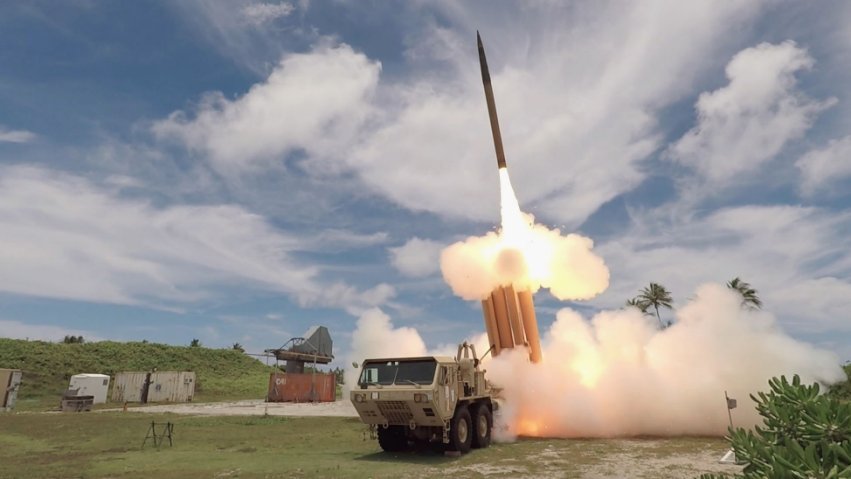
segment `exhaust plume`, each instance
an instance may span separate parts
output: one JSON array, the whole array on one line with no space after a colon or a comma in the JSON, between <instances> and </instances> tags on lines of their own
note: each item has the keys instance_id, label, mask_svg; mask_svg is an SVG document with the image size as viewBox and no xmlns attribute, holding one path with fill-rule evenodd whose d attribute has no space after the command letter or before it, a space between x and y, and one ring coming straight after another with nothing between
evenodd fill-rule
<instances>
[{"instance_id":1,"label":"exhaust plume","mask_svg":"<svg viewBox=\"0 0 851 479\"><path fill-rule=\"evenodd\" d=\"M441 254L441 269L445 280L456 295L466 300L480 300L485 298L497 287L511 285L517 290L535 292L541 288L547 288L557 298L563 300L579 300L592 298L608 287L609 271L601 258L592 252L593 243L591 239L575 234L564 235L557 229L551 229L534 222L534 216L521 212L506 168L500 168L501 206L502 225L499 231L476 237L470 237L447 247Z\"/></svg>"},{"instance_id":2,"label":"exhaust plume","mask_svg":"<svg viewBox=\"0 0 851 479\"><path fill-rule=\"evenodd\" d=\"M845 378L836 355L793 339L779 329L771 313L743 309L738 295L722 285L708 284L699 288L691 301L676 312L677 322L661 332L656 328L655 319L644 316L635 308L601 312L588 321L569 308L562 309L544 339L544 362L531 365L522 351L512 350L488 362L489 379L503 387L505 403L501 416L500 437L505 440L519 435L553 437L601 437L651 435L724 435L728 425L723 391L739 401L739 408L732 411L735 426L753 426L759 419L748 394L765 389L769 378L783 374L799 374L804 382L834 383Z\"/></svg>"}]
</instances>

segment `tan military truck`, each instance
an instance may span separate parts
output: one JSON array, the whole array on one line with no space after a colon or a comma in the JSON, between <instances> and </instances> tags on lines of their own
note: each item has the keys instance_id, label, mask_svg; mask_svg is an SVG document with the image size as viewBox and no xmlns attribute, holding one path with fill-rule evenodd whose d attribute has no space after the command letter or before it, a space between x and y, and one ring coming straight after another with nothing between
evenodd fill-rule
<instances>
[{"instance_id":1,"label":"tan military truck","mask_svg":"<svg viewBox=\"0 0 851 479\"><path fill-rule=\"evenodd\" d=\"M473 346L466 343L459 345L456 357L444 356L368 359L362 363L358 383L349 395L362 421L369 426L371 434L385 451L402 451L417 443L432 443L445 446L447 450L465 453L472 448L484 448L490 444L494 410L498 407L493 397L493 390L486 380Z\"/></svg>"}]
</instances>

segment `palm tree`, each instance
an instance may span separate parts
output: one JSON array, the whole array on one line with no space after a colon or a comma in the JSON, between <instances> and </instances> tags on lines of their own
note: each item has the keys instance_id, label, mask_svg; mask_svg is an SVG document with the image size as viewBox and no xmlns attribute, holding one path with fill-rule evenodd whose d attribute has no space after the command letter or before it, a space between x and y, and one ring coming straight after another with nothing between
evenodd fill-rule
<instances>
[{"instance_id":1,"label":"palm tree","mask_svg":"<svg viewBox=\"0 0 851 479\"><path fill-rule=\"evenodd\" d=\"M668 291L660 284L651 282L649 286L644 288L636 298L639 302L644 303L649 307L653 305L658 321L663 329L667 326L662 322L659 311L659 306L672 309L672 302L673 300L669 291Z\"/></svg>"},{"instance_id":2,"label":"palm tree","mask_svg":"<svg viewBox=\"0 0 851 479\"><path fill-rule=\"evenodd\" d=\"M644 314L648 314L648 309L650 304L643 301L636 297L637 298L632 298L626 301L626 307L634 307L640 310Z\"/></svg>"},{"instance_id":3,"label":"palm tree","mask_svg":"<svg viewBox=\"0 0 851 479\"><path fill-rule=\"evenodd\" d=\"M749 283L742 281L738 276L727 283L727 287L737 292L741 295L742 299L741 305L753 309L760 309L762 305L762 301L759 298L755 289L753 289Z\"/></svg>"}]
</instances>

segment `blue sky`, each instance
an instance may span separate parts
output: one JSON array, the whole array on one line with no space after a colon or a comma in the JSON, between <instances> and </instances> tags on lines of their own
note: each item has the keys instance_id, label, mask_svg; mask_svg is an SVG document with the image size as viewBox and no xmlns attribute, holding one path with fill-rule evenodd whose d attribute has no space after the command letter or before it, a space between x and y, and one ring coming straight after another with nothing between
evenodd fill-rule
<instances>
[{"instance_id":1,"label":"blue sky","mask_svg":"<svg viewBox=\"0 0 851 479\"><path fill-rule=\"evenodd\" d=\"M618 306L652 280L664 284L683 305L700 284L741 277L753 285L785 331L851 359L851 69L851 7L845 2L473 2L253 1L9 2L0 5L0 336L57 340L67 333L94 339L143 340L187 345L193 337L214 348L240 342L253 352L278 346L317 323L329 326L342 359L359 315L378 307L398 326L415 327L429 346L456 342L483 329L479 306L454 297L439 275L440 248L464 237L492 230L498 222L498 183L475 46L477 28L485 40L512 180L522 207L544 224L590 236L612 272L610 289L591 302L561 304L544 291L535 296L543 329L565 305L587 313Z\"/></svg>"}]
</instances>

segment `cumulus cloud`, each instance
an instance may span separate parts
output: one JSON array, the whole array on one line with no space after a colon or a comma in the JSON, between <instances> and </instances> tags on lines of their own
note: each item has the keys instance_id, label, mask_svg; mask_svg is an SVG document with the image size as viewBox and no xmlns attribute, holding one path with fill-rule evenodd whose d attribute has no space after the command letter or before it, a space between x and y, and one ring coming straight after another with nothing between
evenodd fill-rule
<instances>
[{"instance_id":1,"label":"cumulus cloud","mask_svg":"<svg viewBox=\"0 0 851 479\"><path fill-rule=\"evenodd\" d=\"M34 133L26 130L11 130L0 125L0 143L4 142L13 143L25 143L33 141L38 136Z\"/></svg>"},{"instance_id":2,"label":"cumulus cloud","mask_svg":"<svg viewBox=\"0 0 851 479\"><path fill-rule=\"evenodd\" d=\"M19 321L7 320L0 320L0 337L16 339L42 340L45 341L61 341L66 335L83 336L86 341L99 341L103 339L96 334L85 330L71 329L56 325L34 324L30 324Z\"/></svg>"},{"instance_id":3,"label":"cumulus cloud","mask_svg":"<svg viewBox=\"0 0 851 479\"><path fill-rule=\"evenodd\" d=\"M848 332L851 325L843 311L851 309L851 283L847 276L851 263L851 257L844 240L851 225L851 214L801 206L741 206L725 208L703 215L677 213L676 206L649 212L633 212L633 226L616 239L598 245L597 252L605 258L611 270L611 286L594 304L606 307L618 306L651 281L662 283L672 291L676 302L685 301L687 293L706 281L727 281L737 276L752 284L759 292L766 306L777 313L782 324L797 334L831 331Z\"/></svg>"},{"instance_id":4,"label":"cumulus cloud","mask_svg":"<svg viewBox=\"0 0 851 479\"><path fill-rule=\"evenodd\" d=\"M363 312L358 319L352 337L349 357L350 361L360 364L364 359L401 356L406 357L424 356L427 352L425 344L417 331L409 327L397 327L393 325L389 316L378 308L373 308ZM349 364L346 369L346 379L345 384L350 387L357 382L358 370L354 369Z\"/></svg>"},{"instance_id":5,"label":"cumulus cloud","mask_svg":"<svg viewBox=\"0 0 851 479\"><path fill-rule=\"evenodd\" d=\"M439 260L440 254L443 244L435 241L413 237L407 241L403 246L388 248L392 265L402 274L411 277L423 277L431 275L437 272L439 268Z\"/></svg>"},{"instance_id":6,"label":"cumulus cloud","mask_svg":"<svg viewBox=\"0 0 851 479\"><path fill-rule=\"evenodd\" d=\"M668 149L668 153L673 160L693 168L712 183L723 182L743 173L753 171L774 158L789 141L799 138L810 128L817 114L835 103L834 98L822 101L813 100L798 89L795 73L811 69L815 61L808 53L793 42L789 41L779 44L764 43L739 52L725 68L729 84L715 91L701 94L695 106L699 123Z\"/></svg>"},{"instance_id":7,"label":"cumulus cloud","mask_svg":"<svg viewBox=\"0 0 851 479\"><path fill-rule=\"evenodd\" d=\"M288 3L253 3L242 8L241 13L244 18L250 23L256 25L263 25L283 17L286 17L294 11L295 7Z\"/></svg>"},{"instance_id":8,"label":"cumulus cloud","mask_svg":"<svg viewBox=\"0 0 851 479\"><path fill-rule=\"evenodd\" d=\"M593 3L578 9L546 3L527 7L521 23L516 16L493 16L491 11L439 2L415 8L440 10L453 23L449 28L431 24L410 34L407 56L412 75L378 80L379 65L346 46L321 46L306 54L287 55L269 78L235 101L213 93L203 100L194 117L180 111L153 126L160 138L173 138L206 155L220 171L247 166L268 166L269 160L291 151L303 152L312 171L354 173L369 189L410 210L466 219L493 220L497 211L493 154L472 32L481 25L491 59L491 69L508 157L523 206L531 206L542 219L576 226L602 204L639 184L645 177L638 164L661 145L655 114L685 95L719 48L718 35L748 20L760 9L761 2L672 4L663 2L612 9ZM521 42L502 42L500 38L523 38ZM284 118L299 118L297 127ZM552 23L560 28L541 28ZM552 45L571 45L567 50Z\"/></svg>"},{"instance_id":9,"label":"cumulus cloud","mask_svg":"<svg viewBox=\"0 0 851 479\"><path fill-rule=\"evenodd\" d=\"M811 150L801 157L795 164L801 174L801 183L800 188L803 194L810 196L820 193L851 177L851 135L837 140L832 140L823 148Z\"/></svg>"},{"instance_id":10,"label":"cumulus cloud","mask_svg":"<svg viewBox=\"0 0 851 479\"><path fill-rule=\"evenodd\" d=\"M157 207L147 202L123 198L80 177L32 167L11 167L0 170L0 224L4 232L0 239L0 290L17 294L112 303L177 305L211 298L221 286L240 286L283 292L304 304L351 308L379 305L394 294L390 285L379 285L371 290L361 291L343 283L325 284L320 277L320 267L301 265L294 257L295 253L306 248L311 240L286 234L270 226L262 217L232 205L188 205Z\"/></svg>"},{"instance_id":11,"label":"cumulus cloud","mask_svg":"<svg viewBox=\"0 0 851 479\"><path fill-rule=\"evenodd\" d=\"M324 43L308 53L286 55L265 81L255 85L241 97L231 100L219 91L205 94L194 113L177 111L152 125L152 131L158 138L175 140L190 149L207 155L213 167L221 173L229 176L259 167L277 164L285 154L301 151L312 157L345 156L347 146L353 142L358 128L370 114L369 100L378 81L380 65L345 44L333 46Z\"/></svg>"},{"instance_id":12,"label":"cumulus cloud","mask_svg":"<svg viewBox=\"0 0 851 479\"><path fill-rule=\"evenodd\" d=\"M760 3L692 3L680 5L667 2L622 6L615 10L598 3L576 8L549 3L524 5L523 14L495 12L487 6L462 8L451 2L437 3L454 27L433 26L410 40L409 59L423 74L386 92L395 107L354 152L351 163L371 187L406 208L481 220L496 218L496 184L492 146L477 63L473 32L480 27L487 48L508 162L522 205L532 208L541 219L575 226L602 204L643 181L644 175L637 165L660 145L655 113L684 94L720 44L716 35L759 11Z\"/></svg>"}]
</instances>

